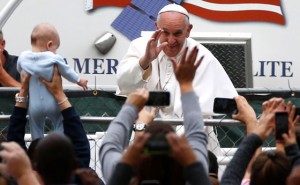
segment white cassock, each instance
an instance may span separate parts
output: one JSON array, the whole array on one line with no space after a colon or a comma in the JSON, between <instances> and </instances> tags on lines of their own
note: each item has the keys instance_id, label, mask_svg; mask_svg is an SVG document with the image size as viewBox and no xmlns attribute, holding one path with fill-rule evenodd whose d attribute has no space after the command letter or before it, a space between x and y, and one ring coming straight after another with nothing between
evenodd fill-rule
<instances>
[{"instance_id":1,"label":"white cassock","mask_svg":"<svg viewBox=\"0 0 300 185\"><path fill-rule=\"evenodd\" d=\"M116 94L121 95L127 95L131 92L139 88L144 87L150 90L158 90L169 91L171 96L171 102L170 106L160 109L160 116L163 118L182 118L181 98L180 88L173 72L172 64L170 60L163 51L159 55L156 59L152 61L150 68L151 73L147 74L139 65L139 59L144 55L147 43L149 39L148 37L141 37L131 42L130 46L126 54L120 62L117 72L117 78L118 88ZM211 53L211 52L198 42L191 38L186 39L184 49L187 45L190 51L196 46L197 46L199 50L197 60L204 56L203 60L197 71L193 81L194 90L199 97L199 102L204 118L210 118L213 114L213 103L215 97L233 98L233 97L238 95L236 90L224 69L215 57ZM207 126L205 128L207 134L210 133L208 139L208 149L213 151L217 155L222 155L217 137L213 132L213 127ZM176 58L178 62L183 48ZM150 75L143 79L143 75L147 75Z\"/></svg>"}]
</instances>

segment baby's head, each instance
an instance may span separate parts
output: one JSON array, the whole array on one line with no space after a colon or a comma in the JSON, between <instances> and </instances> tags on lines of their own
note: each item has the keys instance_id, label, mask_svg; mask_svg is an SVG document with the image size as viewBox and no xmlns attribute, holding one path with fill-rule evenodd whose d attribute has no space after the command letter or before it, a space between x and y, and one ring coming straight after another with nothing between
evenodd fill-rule
<instances>
[{"instance_id":1,"label":"baby's head","mask_svg":"<svg viewBox=\"0 0 300 185\"><path fill-rule=\"evenodd\" d=\"M59 35L55 27L47 23L41 23L34 27L34 28L31 34L31 44L34 51L39 52L46 51L50 51L54 53L56 53L56 51L60 44L60 40Z\"/></svg>"}]
</instances>

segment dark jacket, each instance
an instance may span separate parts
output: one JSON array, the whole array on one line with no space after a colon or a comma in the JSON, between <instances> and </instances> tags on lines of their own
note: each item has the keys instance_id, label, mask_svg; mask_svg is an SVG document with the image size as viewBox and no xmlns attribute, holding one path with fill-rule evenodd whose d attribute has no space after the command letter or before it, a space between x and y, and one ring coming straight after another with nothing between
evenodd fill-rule
<instances>
[{"instance_id":1,"label":"dark jacket","mask_svg":"<svg viewBox=\"0 0 300 185\"><path fill-rule=\"evenodd\" d=\"M70 107L62 111L63 119L64 130L64 134L68 136L71 140L74 146L75 153L77 158L79 162L79 167L84 168L89 168L90 156L90 146L84 129L79 116L73 107ZM14 107L10 120L8 128L7 139L9 141L14 141L21 145L22 148L27 151L27 147L26 147L24 138L25 134L25 129L27 121L26 117L27 109L18 107Z\"/></svg>"}]
</instances>

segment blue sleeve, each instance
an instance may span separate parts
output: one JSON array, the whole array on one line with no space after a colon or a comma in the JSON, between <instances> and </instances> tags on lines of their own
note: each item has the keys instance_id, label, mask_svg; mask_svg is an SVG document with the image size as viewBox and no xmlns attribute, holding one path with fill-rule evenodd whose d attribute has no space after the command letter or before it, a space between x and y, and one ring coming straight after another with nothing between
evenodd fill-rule
<instances>
[{"instance_id":1,"label":"blue sleeve","mask_svg":"<svg viewBox=\"0 0 300 185\"><path fill-rule=\"evenodd\" d=\"M184 170L184 174L187 182L189 182L189 185L210 185L210 182L207 173L204 168L202 164L203 163L197 162L187 166Z\"/></svg>"},{"instance_id":2,"label":"blue sleeve","mask_svg":"<svg viewBox=\"0 0 300 185\"><path fill-rule=\"evenodd\" d=\"M193 92L189 92L182 95L181 99L182 103L182 108L184 116L184 123L185 135L188 139L189 143L196 153L198 160L202 163L205 170L208 173L207 141L207 136L204 130L204 123L201 110L198 99L197 95Z\"/></svg>"},{"instance_id":3,"label":"blue sleeve","mask_svg":"<svg viewBox=\"0 0 300 185\"><path fill-rule=\"evenodd\" d=\"M120 159L125 149L129 143L129 136L132 126L134 122L138 116L137 110L135 106L127 104L124 104L122 108L118 114L115 118L110 124L105 135L99 151L99 156L103 175L104 179L108 182L112 176L113 171L117 163Z\"/></svg>"},{"instance_id":4,"label":"blue sleeve","mask_svg":"<svg viewBox=\"0 0 300 185\"><path fill-rule=\"evenodd\" d=\"M22 52L18 60L17 68L19 71L21 70L32 75L39 76L37 77L42 77L49 81L52 79L53 75L53 70L54 64L57 64L59 72L64 78L73 83L77 83L79 79L79 75L68 65L62 56L53 53L49 51L43 52L39 52L35 53L30 51L24 51L26 52Z\"/></svg>"},{"instance_id":5,"label":"blue sleeve","mask_svg":"<svg viewBox=\"0 0 300 185\"><path fill-rule=\"evenodd\" d=\"M59 73L66 79L71 82L73 83L77 83L80 77L79 76L66 62L60 55L56 55L54 58L55 62L58 66Z\"/></svg>"}]
</instances>

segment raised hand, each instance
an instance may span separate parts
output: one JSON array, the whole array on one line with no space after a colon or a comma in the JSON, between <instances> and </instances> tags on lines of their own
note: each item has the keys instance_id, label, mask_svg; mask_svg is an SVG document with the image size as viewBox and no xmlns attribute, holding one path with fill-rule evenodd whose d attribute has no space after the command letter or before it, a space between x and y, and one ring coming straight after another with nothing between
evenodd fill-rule
<instances>
[{"instance_id":1,"label":"raised hand","mask_svg":"<svg viewBox=\"0 0 300 185\"><path fill-rule=\"evenodd\" d=\"M127 104L131 104L136 106L138 110L139 113L142 110L146 103L148 99L149 95L149 91L147 89L143 88L141 89L139 89L134 92L130 93L127 98L125 103Z\"/></svg>"},{"instance_id":2,"label":"raised hand","mask_svg":"<svg viewBox=\"0 0 300 185\"><path fill-rule=\"evenodd\" d=\"M142 133L138 135L137 134L135 141L129 146L127 150L124 154L121 160L122 162L130 165L136 168L139 164L142 158L143 156L144 158L143 151L144 147L146 143L150 137L150 134L148 133Z\"/></svg>"},{"instance_id":3,"label":"raised hand","mask_svg":"<svg viewBox=\"0 0 300 185\"><path fill-rule=\"evenodd\" d=\"M5 174L15 178L17 180L18 184L26 184L39 185L38 181L33 172L30 160L24 150L20 145L14 142L5 142L1 143L3 150L0 151L0 157L1 157L3 161L0 165L0 173Z\"/></svg>"},{"instance_id":4,"label":"raised hand","mask_svg":"<svg viewBox=\"0 0 300 185\"><path fill-rule=\"evenodd\" d=\"M88 84L88 80L86 79L81 78L79 82L78 81L78 85L82 87L84 89L82 90L87 90L88 89L87 82Z\"/></svg>"},{"instance_id":5,"label":"raised hand","mask_svg":"<svg viewBox=\"0 0 300 185\"><path fill-rule=\"evenodd\" d=\"M150 39L147 44L145 54L140 60L140 65L144 70L148 68L150 64L158 55L168 43L166 42L162 43L158 46L159 37L163 31L164 30L159 29L155 31Z\"/></svg>"},{"instance_id":6,"label":"raised hand","mask_svg":"<svg viewBox=\"0 0 300 185\"><path fill-rule=\"evenodd\" d=\"M263 113L260 119L259 120L258 126L254 129L254 131L257 135L261 137L262 140L264 140L271 134L275 127L275 113L280 111L284 111L285 109L285 101L281 98L273 98L263 103L262 107L263 109Z\"/></svg>"},{"instance_id":7,"label":"raised hand","mask_svg":"<svg viewBox=\"0 0 300 185\"><path fill-rule=\"evenodd\" d=\"M294 125L299 122L300 116L298 115L296 115L296 106L291 103L293 102L289 101L286 107L286 111L288 112L289 118L289 122L290 122Z\"/></svg>"},{"instance_id":8,"label":"raised hand","mask_svg":"<svg viewBox=\"0 0 300 185\"><path fill-rule=\"evenodd\" d=\"M233 98L235 99L237 106L238 112L237 114L233 114L232 117L233 118L245 123L246 125L247 130L247 134L248 134L252 133L257 124L256 114L254 110L248 102L243 96L237 96Z\"/></svg>"},{"instance_id":9,"label":"raised hand","mask_svg":"<svg viewBox=\"0 0 300 185\"><path fill-rule=\"evenodd\" d=\"M156 112L156 108L154 107L150 107L150 110L147 110L149 109L144 107L139 113L139 116L136 122L136 123L141 122L145 123L146 125L150 125L155 117Z\"/></svg>"},{"instance_id":10,"label":"raised hand","mask_svg":"<svg viewBox=\"0 0 300 185\"><path fill-rule=\"evenodd\" d=\"M289 128L288 133L285 133L282 135L284 144L286 146L290 145L295 144L297 143L296 138L296 128L295 130L296 123L298 123L300 118L299 115L295 116L296 110L296 106L291 103L293 102L289 101L286 107L286 111L288 112L289 118Z\"/></svg>"},{"instance_id":11,"label":"raised hand","mask_svg":"<svg viewBox=\"0 0 300 185\"><path fill-rule=\"evenodd\" d=\"M22 81L21 86L18 97L25 97L23 98L27 99L25 102L16 102L15 106L19 107L26 108L27 104L28 98L29 90L29 82L31 75L29 74L28 73L25 77L25 74L21 73L22 78L21 79Z\"/></svg>"},{"instance_id":12,"label":"raised hand","mask_svg":"<svg viewBox=\"0 0 300 185\"><path fill-rule=\"evenodd\" d=\"M60 110L63 110L67 108L71 107L71 105L63 90L61 75L59 74L58 67L56 64L54 67L54 73L51 81L47 81L44 79L40 79L41 81L47 88L54 97L56 100L60 108Z\"/></svg>"},{"instance_id":13,"label":"raised hand","mask_svg":"<svg viewBox=\"0 0 300 185\"><path fill-rule=\"evenodd\" d=\"M5 87L20 87L21 85L21 84L9 75L3 67L2 62L0 59L0 84ZM2 51L4 50L0 50L0 52Z\"/></svg>"},{"instance_id":14,"label":"raised hand","mask_svg":"<svg viewBox=\"0 0 300 185\"><path fill-rule=\"evenodd\" d=\"M188 141L185 136L178 136L174 133L168 133L166 137L167 140L172 150L171 156L179 163L183 166L187 166L196 162L197 162L197 158L195 153L194 152L194 151L189 144Z\"/></svg>"},{"instance_id":15,"label":"raised hand","mask_svg":"<svg viewBox=\"0 0 300 185\"><path fill-rule=\"evenodd\" d=\"M57 100L58 102L63 101L61 100L65 98L66 97L61 95L65 93L63 91L61 75L59 73L57 65L54 66L54 71L53 76L51 81L46 81L45 79L41 78L41 81L47 88L51 93ZM58 97L63 97L59 99L58 98Z\"/></svg>"},{"instance_id":16,"label":"raised hand","mask_svg":"<svg viewBox=\"0 0 300 185\"><path fill-rule=\"evenodd\" d=\"M173 65L174 73L178 82L179 82L181 89L181 93L184 93L190 91L192 88L192 82L193 80L197 69L200 65L204 57L203 55L197 62L196 60L198 53L198 48L196 47L194 47L192 51L187 55L188 49L189 48L185 48L182 55L180 60L179 63L173 58L171 58L172 63Z\"/></svg>"},{"instance_id":17,"label":"raised hand","mask_svg":"<svg viewBox=\"0 0 300 185\"><path fill-rule=\"evenodd\" d=\"M283 133L282 138L283 136L284 145L287 146L294 144L298 143L297 142L296 137L295 125L293 123L289 122L289 128L288 133Z\"/></svg>"}]
</instances>

